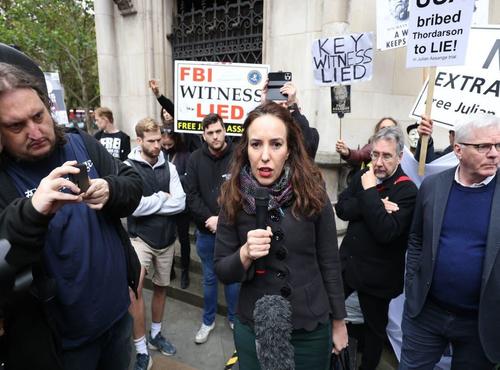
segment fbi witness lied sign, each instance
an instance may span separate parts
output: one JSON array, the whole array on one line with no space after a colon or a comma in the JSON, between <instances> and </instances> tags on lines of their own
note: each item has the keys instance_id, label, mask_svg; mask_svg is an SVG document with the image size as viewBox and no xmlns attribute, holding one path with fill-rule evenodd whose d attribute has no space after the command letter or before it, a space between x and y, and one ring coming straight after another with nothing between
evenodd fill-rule
<instances>
[{"instance_id":1,"label":"fbi witness lied sign","mask_svg":"<svg viewBox=\"0 0 500 370\"><path fill-rule=\"evenodd\" d=\"M348 85L357 82L371 79L373 66L373 34L369 32L367 33L361 33L344 35L314 40L312 46L313 68L314 79L316 84L328 86L337 85Z\"/></svg>"},{"instance_id":2,"label":"fbi witness lied sign","mask_svg":"<svg viewBox=\"0 0 500 370\"><path fill-rule=\"evenodd\" d=\"M217 113L222 117L226 126L227 135L238 136L242 134L242 125L248 113L261 103L262 90L266 79L269 68L267 65L243 64L233 64L206 62L182 61L175 61L175 132L202 133L201 122L204 116L210 113Z\"/></svg>"}]
</instances>

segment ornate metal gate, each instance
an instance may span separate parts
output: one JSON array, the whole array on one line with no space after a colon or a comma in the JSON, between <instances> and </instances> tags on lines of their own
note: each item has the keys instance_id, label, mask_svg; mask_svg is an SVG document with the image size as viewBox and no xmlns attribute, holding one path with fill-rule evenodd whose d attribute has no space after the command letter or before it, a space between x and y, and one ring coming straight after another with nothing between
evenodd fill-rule
<instances>
[{"instance_id":1,"label":"ornate metal gate","mask_svg":"<svg viewBox=\"0 0 500 370\"><path fill-rule=\"evenodd\" d=\"M189 60L246 63L262 63L262 35L263 13L263 0L214 0L210 1L198 0L178 0L178 14L174 16L173 32L168 37L172 44L174 60Z\"/></svg>"}]
</instances>

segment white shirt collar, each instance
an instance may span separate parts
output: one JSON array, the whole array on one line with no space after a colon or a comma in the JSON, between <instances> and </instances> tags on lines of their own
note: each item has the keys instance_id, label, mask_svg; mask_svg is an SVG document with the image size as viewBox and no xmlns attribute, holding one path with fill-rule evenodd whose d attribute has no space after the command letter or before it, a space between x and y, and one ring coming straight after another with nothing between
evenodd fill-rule
<instances>
[{"instance_id":1,"label":"white shirt collar","mask_svg":"<svg viewBox=\"0 0 500 370\"><path fill-rule=\"evenodd\" d=\"M455 172L454 180L459 184L464 187L475 188L482 187L488 185L494 178L496 174L496 173L486 178L482 181L478 183L474 183L470 185L466 185L460 181L459 176L459 171L460 165L458 165Z\"/></svg>"}]
</instances>

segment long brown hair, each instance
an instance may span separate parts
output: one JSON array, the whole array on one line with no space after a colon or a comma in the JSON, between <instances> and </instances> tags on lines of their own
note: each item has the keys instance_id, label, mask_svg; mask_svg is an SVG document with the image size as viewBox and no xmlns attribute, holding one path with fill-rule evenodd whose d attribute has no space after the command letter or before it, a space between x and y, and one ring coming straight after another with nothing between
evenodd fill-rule
<instances>
[{"instance_id":1,"label":"long brown hair","mask_svg":"<svg viewBox=\"0 0 500 370\"><path fill-rule=\"evenodd\" d=\"M273 102L268 102L259 106L249 113L243 125L244 130L241 138L233 153L232 164L230 170L231 175L230 179L222 185L219 202L229 222L234 222L238 211L242 208L241 204L242 194L240 188L240 173L243 167L249 164L248 153L248 129L255 119L267 115L271 115L281 120L285 125L287 133L287 143L289 154L287 161L291 169L291 180L294 196L292 212L295 217L302 216L310 217L320 212L327 196L322 176L318 167L312 162L305 149L303 136L299 127L290 114L288 110Z\"/></svg>"}]
</instances>

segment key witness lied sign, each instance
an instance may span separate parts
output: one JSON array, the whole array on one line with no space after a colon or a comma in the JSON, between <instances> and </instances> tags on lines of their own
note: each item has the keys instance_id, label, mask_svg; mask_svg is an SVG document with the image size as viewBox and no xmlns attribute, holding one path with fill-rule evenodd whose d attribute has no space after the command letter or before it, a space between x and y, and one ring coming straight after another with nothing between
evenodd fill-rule
<instances>
[{"instance_id":1,"label":"key witness lied sign","mask_svg":"<svg viewBox=\"0 0 500 370\"><path fill-rule=\"evenodd\" d=\"M339 85L349 85L361 81L370 80L372 76L373 64L373 32L360 33L336 36L314 40L312 46L312 55L313 73L316 84L326 86Z\"/></svg>"},{"instance_id":2,"label":"key witness lied sign","mask_svg":"<svg viewBox=\"0 0 500 370\"><path fill-rule=\"evenodd\" d=\"M269 65L183 61L175 61L175 114L175 132L202 133L201 121L208 113L218 113L222 118L226 127L227 135L237 136L241 135L243 123L248 113L261 103L262 90L269 70Z\"/></svg>"}]
</instances>

